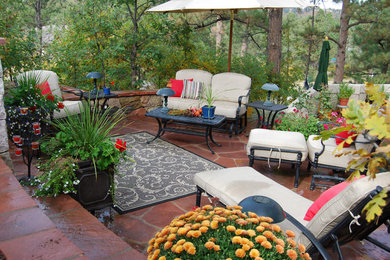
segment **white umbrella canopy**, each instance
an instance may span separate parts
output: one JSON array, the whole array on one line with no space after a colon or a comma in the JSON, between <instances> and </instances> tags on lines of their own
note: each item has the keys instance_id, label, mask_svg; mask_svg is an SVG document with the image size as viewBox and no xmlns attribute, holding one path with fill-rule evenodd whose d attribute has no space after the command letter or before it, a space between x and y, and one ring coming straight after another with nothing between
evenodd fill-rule
<instances>
[{"instance_id":1,"label":"white umbrella canopy","mask_svg":"<svg viewBox=\"0 0 390 260\"><path fill-rule=\"evenodd\" d=\"M265 8L303 8L313 6L308 0L172 0L167 2L151 8L146 11L149 12L172 13L187 13L194 12L215 11L219 11L223 10L231 12L230 27L229 49L228 56L228 72L230 71L231 63L232 36L233 32L233 28L234 12L238 10L260 9Z\"/></svg>"}]
</instances>

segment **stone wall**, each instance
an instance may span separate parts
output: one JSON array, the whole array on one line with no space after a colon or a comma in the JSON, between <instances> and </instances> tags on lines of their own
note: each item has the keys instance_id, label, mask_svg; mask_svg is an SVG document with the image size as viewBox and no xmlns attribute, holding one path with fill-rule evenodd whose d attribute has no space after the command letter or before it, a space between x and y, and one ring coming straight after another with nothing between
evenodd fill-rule
<instances>
[{"instance_id":1,"label":"stone wall","mask_svg":"<svg viewBox=\"0 0 390 260\"><path fill-rule=\"evenodd\" d=\"M9 153L9 149L7 132L6 123L6 115L4 105L4 89L3 72L2 68L1 59L0 60L0 156L8 166L12 169L13 169L12 161L11 161Z\"/></svg>"}]
</instances>

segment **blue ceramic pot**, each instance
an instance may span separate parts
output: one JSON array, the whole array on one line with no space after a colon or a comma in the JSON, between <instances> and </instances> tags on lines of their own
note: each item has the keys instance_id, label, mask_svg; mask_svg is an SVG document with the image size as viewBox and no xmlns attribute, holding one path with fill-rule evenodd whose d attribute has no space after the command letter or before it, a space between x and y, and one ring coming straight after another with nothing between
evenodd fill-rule
<instances>
[{"instance_id":1,"label":"blue ceramic pot","mask_svg":"<svg viewBox=\"0 0 390 260\"><path fill-rule=\"evenodd\" d=\"M103 91L105 95L110 95L110 88L103 87Z\"/></svg>"},{"instance_id":2,"label":"blue ceramic pot","mask_svg":"<svg viewBox=\"0 0 390 260\"><path fill-rule=\"evenodd\" d=\"M202 117L206 119L213 119L214 117L216 107L214 106L210 107L206 106L203 106L202 109Z\"/></svg>"}]
</instances>

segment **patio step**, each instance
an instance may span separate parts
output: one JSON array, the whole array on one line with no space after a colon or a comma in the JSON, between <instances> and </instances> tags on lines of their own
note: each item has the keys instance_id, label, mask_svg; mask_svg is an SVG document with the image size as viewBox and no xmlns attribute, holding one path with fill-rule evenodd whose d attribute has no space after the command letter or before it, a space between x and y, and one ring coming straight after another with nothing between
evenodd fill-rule
<instances>
[{"instance_id":1,"label":"patio step","mask_svg":"<svg viewBox=\"0 0 390 260\"><path fill-rule=\"evenodd\" d=\"M30 259L34 258L53 259L75 258L79 259L146 259L146 256L131 247L119 237L108 229L78 203L69 196L63 195L56 198L33 198L28 194L32 190L21 186L7 165L0 158L0 252L8 259Z\"/></svg>"}]
</instances>

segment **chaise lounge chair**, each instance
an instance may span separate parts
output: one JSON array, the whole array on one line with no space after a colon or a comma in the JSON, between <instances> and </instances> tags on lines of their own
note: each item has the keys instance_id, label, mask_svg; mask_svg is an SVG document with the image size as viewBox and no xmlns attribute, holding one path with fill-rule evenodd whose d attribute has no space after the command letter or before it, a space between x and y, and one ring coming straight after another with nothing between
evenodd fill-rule
<instances>
[{"instance_id":1,"label":"chaise lounge chair","mask_svg":"<svg viewBox=\"0 0 390 260\"><path fill-rule=\"evenodd\" d=\"M297 236L296 241L306 246L310 253L314 253L317 249L313 245L317 240L325 247L335 246L338 250L342 260L342 255L339 246L352 240L359 239L366 239L375 243L368 235L383 223L389 223L390 211L389 187L390 183L390 172L379 173L374 180L364 177L353 182L323 205L310 221L304 220L306 213L313 203L313 202L268 178L250 167L238 167L197 173L193 179L197 187L197 198L196 205L199 207L202 191L212 196L219 198L220 202L227 206L237 205L247 197L258 195L269 197L279 203L288 217L278 224L285 230L289 229L294 231ZM383 188L387 190L388 198L381 217L367 224L361 211L364 205ZM389 251L385 246L379 245Z\"/></svg>"}]
</instances>

